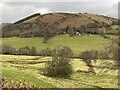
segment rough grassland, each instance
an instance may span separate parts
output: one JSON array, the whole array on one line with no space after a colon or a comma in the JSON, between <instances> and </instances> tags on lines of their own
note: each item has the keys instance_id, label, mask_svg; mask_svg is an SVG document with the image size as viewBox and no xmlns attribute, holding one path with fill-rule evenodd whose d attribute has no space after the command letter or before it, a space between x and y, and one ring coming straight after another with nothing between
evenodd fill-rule
<instances>
[{"instance_id":1,"label":"rough grassland","mask_svg":"<svg viewBox=\"0 0 120 90\"><path fill-rule=\"evenodd\" d=\"M14 82L21 81L21 82L23 81L34 84L35 85L38 87L47 88L81 88L117 88L117 70L111 69L109 69L109 71L105 73L100 72L99 68L96 67L95 69L97 74L94 75L94 74L79 72L77 71L82 70L87 70L87 68L85 64L79 59L75 59L72 61L73 69L74 67L74 72L71 77L70 79L57 78L49 77L43 75L41 70L44 68L44 62L35 64L19 63L13 63L8 61L15 61L19 62L22 61L26 62L39 61L46 61L50 60L50 57L32 56L24 56L6 55L2 55L2 60L3 60L2 64L2 68L3 76L7 82L16 81ZM99 59L96 64L93 64L98 67L101 62ZM111 62L113 62L114 61L109 61ZM106 60L108 61L110 60Z\"/></svg>"},{"instance_id":2,"label":"rough grassland","mask_svg":"<svg viewBox=\"0 0 120 90\"><path fill-rule=\"evenodd\" d=\"M59 45L64 46L68 46L72 48L75 53L80 53L82 51L92 49L99 50L104 49L104 46L106 46L110 44L110 41L100 36L96 35L91 35L75 36L71 37L63 35L59 35L61 36L57 36L52 38L47 42L49 43L43 43L43 38L38 37L24 38L19 38L15 37L9 38L4 38L2 39L3 43L4 44L8 44L14 47L14 48L18 48L26 46L31 46L29 47L35 46L37 50L39 50L49 47L49 48L53 48L58 45L59 47Z\"/></svg>"}]
</instances>

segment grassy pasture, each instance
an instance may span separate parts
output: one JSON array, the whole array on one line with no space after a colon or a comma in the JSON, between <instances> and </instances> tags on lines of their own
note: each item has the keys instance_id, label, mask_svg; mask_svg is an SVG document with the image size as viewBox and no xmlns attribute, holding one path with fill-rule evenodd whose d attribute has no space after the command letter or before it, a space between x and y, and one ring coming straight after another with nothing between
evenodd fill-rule
<instances>
[{"instance_id":1,"label":"grassy pasture","mask_svg":"<svg viewBox=\"0 0 120 90\"><path fill-rule=\"evenodd\" d=\"M13 37L9 38L3 38L2 40L3 44L8 44L15 48L18 48L26 46L31 46L29 47L35 46L37 50L40 50L48 47L50 48L54 48L55 46L59 46L59 45L63 46L67 46L71 47L74 52L75 53L77 54L81 52L81 51L93 49L94 50L100 50L104 49L104 46L106 46L110 44L110 40L104 38L98 35L91 35L75 36L71 37L63 35L59 35L61 36L57 36L52 38L47 42L49 43L43 43L43 38L38 37L24 38Z\"/></svg>"}]
</instances>

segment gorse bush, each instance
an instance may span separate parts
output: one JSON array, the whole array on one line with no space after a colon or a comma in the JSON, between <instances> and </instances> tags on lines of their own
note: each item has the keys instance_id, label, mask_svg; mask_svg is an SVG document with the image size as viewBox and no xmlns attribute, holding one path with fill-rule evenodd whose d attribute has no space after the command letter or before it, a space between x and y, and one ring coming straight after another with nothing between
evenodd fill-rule
<instances>
[{"instance_id":1,"label":"gorse bush","mask_svg":"<svg viewBox=\"0 0 120 90\"><path fill-rule=\"evenodd\" d=\"M73 69L72 70L71 59L72 54L73 56L72 50L68 47L63 47L61 48L55 48L52 53L52 61L47 62L45 65L45 70L44 74L48 76L57 77L69 78L72 73Z\"/></svg>"}]
</instances>

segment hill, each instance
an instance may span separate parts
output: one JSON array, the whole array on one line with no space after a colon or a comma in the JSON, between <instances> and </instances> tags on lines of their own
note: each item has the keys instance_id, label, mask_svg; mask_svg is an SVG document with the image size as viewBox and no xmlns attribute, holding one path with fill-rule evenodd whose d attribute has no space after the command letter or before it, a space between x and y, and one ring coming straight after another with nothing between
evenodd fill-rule
<instances>
[{"instance_id":1,"label":"hill","mask_svg":"<svg viewBox=\"0 0 120 90\"><path fill-rule=\"evenodd\" d=\"M50 37L61 34L67 34L71 33L71 31L75 34L81 33L80 34L84 33L88 33L97 34L107 32L108 30L111 26L116 24L117 20L106 16L93 14L83 13L49 13L42 15L41 15L37 13L37 14L32 15L16 22L10 25L7 25L3 27L3 37L10 37L14 36L21 37L45 37L43 36L48 35L48 37ZM48 34L49 32L49 36Z\"/></svg>"}]
</instances>

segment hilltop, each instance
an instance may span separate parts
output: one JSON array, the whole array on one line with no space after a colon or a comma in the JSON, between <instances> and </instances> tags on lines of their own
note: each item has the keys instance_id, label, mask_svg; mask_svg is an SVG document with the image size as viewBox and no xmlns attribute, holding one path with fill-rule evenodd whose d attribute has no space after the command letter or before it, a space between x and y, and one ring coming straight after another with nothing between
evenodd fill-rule
<instances>
[{"instance_id":1,"label":"hilltop","mask_svg":"<svg viewBox=\"0 0 120 90\"><path fill-rule=\"evenodd\" d=\"M38 37L42 37L47 34L49 33L49 35L47 36L51 37L56 35L72 33L73 34L77 34L88 33L97 34L102 33L112 26L117 24L117 20L116 19L101 15L85 13L49 13L41 15L42 14L37 13L30 16L23 18L23 19L16 22L15 23L3 26L3 37L10 37L14 36L19 37L34 37L32 36Z\"/></svg>"}]
</instances>

